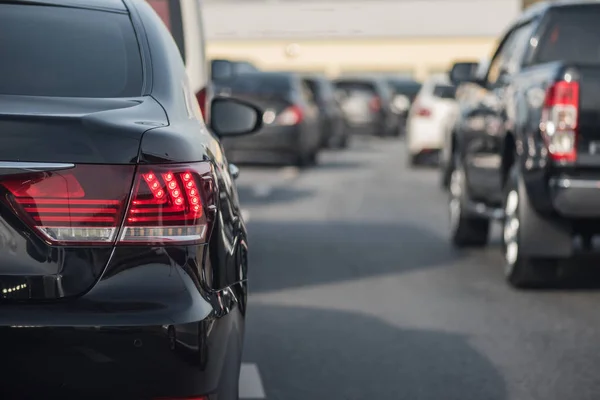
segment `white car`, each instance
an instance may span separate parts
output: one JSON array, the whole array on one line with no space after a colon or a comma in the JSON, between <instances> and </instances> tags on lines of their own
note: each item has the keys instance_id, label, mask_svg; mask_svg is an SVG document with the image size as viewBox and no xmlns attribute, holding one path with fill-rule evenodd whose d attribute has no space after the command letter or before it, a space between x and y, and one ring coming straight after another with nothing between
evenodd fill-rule
<instances>
[{"instance_id":1,"label":"white car","mask_svg":"<svg viewBox=\"0 0 600 400\"><path fill-rule=\"evenodd\" d=\"M446 134L451 128L455 115L458 111L458 106L455 100L455 88L450 82L446 75L436 75L429 78L423 85L414 101L408 116L406 141L409 155L409 165L416 165L422 155L434 152L438 153L443 148Z\"/></svg>"}]
</instances>

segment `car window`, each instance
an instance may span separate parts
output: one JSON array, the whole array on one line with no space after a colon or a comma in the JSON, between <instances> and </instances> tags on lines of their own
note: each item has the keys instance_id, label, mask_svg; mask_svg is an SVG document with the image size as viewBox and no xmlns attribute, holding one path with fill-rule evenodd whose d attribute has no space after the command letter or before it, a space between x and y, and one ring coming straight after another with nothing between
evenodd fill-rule
<instances>
[{"instance_id":1,"label":"car window","mask_svg":"<svg viewBox=\"0 0 600 400\"><path fill-rule=\"evenodd\" d=\"M234 82L232 82L231 87L233 92L242 93L269 94L289 94L292 90L292 83L290 77L286 75L270 74L259 74L249 73L247 74L237 76Z\"/></svg>"},{"instance_id":2,"label":"car window","mask_svg":"<svg viewBox=\"0 0 600 400\"><path fill-rule=\"evenodd\" d=\"M507 68L511 53L513 48L515 37L514 31L511 31L506 38L502 44L500 48L494 57L491 61L488 71L487 76L487 84L492 87L497 84L499 79L501 75L507 72L506 68Z\"/></svg>"},{"instance_id":3,"label":"car window","mask_svg":"<svg viewBox=\"0 0 600 400\"><path fill-rule=\"evenodd\" d=\"M567 63L580 63L584 64L600 62L600 23L600 6L582 6L581 7L563 8L559 11L554 11L549 14L547 22L542 30L538 43L536 53L533 57L533 64L557 61L563 61Z\"/></svg>"},{"instance_id":4,"label":"car window","mask_svg":"<svg viewBox=\"0 0 600 400\"><path fill-rule=\"evenodd\" d=\"M359 94L361 95L365 94L374 95L375 93L375 89L373 85L369 83L362 82L344 81L338 81L335 85L338 91L342 92L346 96L351 96L355 94Z\"/></svg>"},{"instance_id":5,"label":"car window","mask_svg":"<svg viewBox=\"0 0 600 400\"><path fill-rule=\"evenodd\" d=\"M232 63L228 61L224 60L213 60L211 63L211 76L213 80L223 80L230 79L234 74L234 69Z\"/></svg>"},{"instance_id":6,"label":"car window","mask_svg":"<svg viewBox=\"0 0 600 400\"><path fill-rule=\"evenodd\" d=\"M123 14L101 11L49 6L6 4L0 4L0 94L65 97L132 97L141 95L143 78L141 58L136 37L129 17Z\"/></svg>"},{"instance_id":7,"label":"car window","mask_svg":"<svg viewBox=\"0 0 600 400\"><path fill-rule=\"evenodd\" d=\"M453 85L440 84L435 84L433 88L433 96L438 98L447 99L455 99L456 89Z\"/></svg>"}]
</instances>

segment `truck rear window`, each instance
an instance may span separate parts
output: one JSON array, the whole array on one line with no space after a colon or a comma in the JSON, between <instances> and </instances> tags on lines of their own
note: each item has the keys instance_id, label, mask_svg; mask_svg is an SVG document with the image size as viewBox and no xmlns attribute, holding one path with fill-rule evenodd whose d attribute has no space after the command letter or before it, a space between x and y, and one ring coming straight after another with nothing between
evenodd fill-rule
<instances>
[{"instance_id":1,"label":"truck rear window","mask_svg":"<svg viewBox=\"0 0 600 400\"><path fill-rule=\"evenodd\" d=\"M580 6L578 7L562 7L550 13L548 21L543 30L536 54L534 56L534 63L543 63L557 61L563 61L569 63L600 63L600 22L600 6Z\"/></svg>"},{"instance_id":2,"label":"truck rear window","mask_svg":"<svg viewBox=\"0 0 600 400\"><path fill-rule=\"evenodd\" d=\"M141 95L143 81L141 59L136 37L128 15L110 12L51 6L0 4L0 94L63 97L133 97Z\"/></svg>"}]
</instances>

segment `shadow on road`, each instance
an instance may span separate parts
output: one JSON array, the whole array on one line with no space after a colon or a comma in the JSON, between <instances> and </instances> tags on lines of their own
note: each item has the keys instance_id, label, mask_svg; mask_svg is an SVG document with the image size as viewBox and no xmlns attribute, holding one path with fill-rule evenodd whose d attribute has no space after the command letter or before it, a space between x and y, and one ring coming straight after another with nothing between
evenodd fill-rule
<instances>
[{"instance_id":1,"label":"shadow on road","mask_svg":"<svg viewBox=\"0 0 600 400\"><path fill-rule=\"evenodd\" d=\"M253 293L337 282L437 266L441 264L450 264L463 256L452 250L446 239L423 227L407 223L381 223L329 221L279 221L275 222L254 220L249 223L250 241L251 289Z\"/></svg>"},{"instance_id":2,"label":"shadow on road","mask_svg":"<svg viewBox=\"0 0 600 400\"><path fill-rule=\"evenodd\" d=\"M247 329L245 361L258 363L265 386L266 395L269 400L322 399L357 400L371 399L384 400L501 400L507 398L507 391L503 379L492 364L468 343L468 338L460 335L433 331L398 328L377 318L354 313L292 307L279 307L253 303L249 309L248 317L251 322Z\"/></svg>"}]
</instances>

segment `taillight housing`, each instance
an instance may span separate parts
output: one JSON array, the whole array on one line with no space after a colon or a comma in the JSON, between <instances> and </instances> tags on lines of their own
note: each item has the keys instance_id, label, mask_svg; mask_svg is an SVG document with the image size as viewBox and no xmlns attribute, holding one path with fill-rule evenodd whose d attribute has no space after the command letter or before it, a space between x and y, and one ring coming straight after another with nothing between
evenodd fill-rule
<instances>
[{"instance_id":1,"label":"taillight housing","mask_svg":"<svg viewBox=\"0 0 600 400\"><path fill-rule=\"evenodd\" d=\"M558 81L548 87L544 102L540 124L540 130L545 142L550 156L554 161L563 162L574 162L577 157L577 142L579 111L579 83L575 81Z\"/></svg>"},{"instance_id":2,"label":"taillight housing","mask_svg":"<svg viewBox=\"0 0 600 400\"><path fill-rule=\"evenodd\" d=\"M380 111L381 107L381 101L379 97L375 96L373 97L372 97L369 103L369 108L370 108L372 112L376 112Z\"/></svg>"},{"instance_id":3,"label":"taillight housing","mask_svg":"<svg viewBox=\"0 0 600 400\"><path fill-rule=\"evenodd\" d=\"M130 202L121 233L118 240L120 244L157 244L180 243L200 243L205 241L216 206L216 183L213 177L211 165L207 163L196 163L179 165L142 165L138 168Z\"/></svg>"},{"instance_id":4,"label":"taillight housing","mask_svg":"<svg viewBox=\"0 0 600 400\"><path fill-rule=\"evenodd\" d=\"M122 221L136 166L79 165L73 168L56 171L35 172L11 176L0 181L0 185L5 189L4 197L8 204L22 220L35 229L44 240L52 244L102 244L106 245L114 243L120 225Z\"/></svg>"},{"instance_id":5,"label":"taillight housing","mask_svg":"<svg viewBox=\"0 0 600 400\"><path fill-rule=\"evenodd\" d=\"M424 107L418 106L415 110L415 115L422 117L428 118L432 116L432 113L431 109Z\"/></svg>"},{"instance_id":6,"label":"taillight housing","mask_svg":"<svg viewBox=\"0 0 600 400\"><path fill-rule=\"evenodd\" d=\"M278 125L285 126L290 126L297 125L301 123L303 119L303 111L301 107L297 105L293 105L283 110L277 117L275 121Z\"/></svg>"},{"instance_id":7,"label":"taillight housing","mask_svg":"<svg viewBox=\"0 0 600 400\"><path fill-rule=\"evenodd\" d=\"M217 202L217 190L210 162L185 164L167 164L134 166L78 165L72 168L56 171L35 172L13 176L0 180L6 202L22 220L36 230L45 241L52 245L111 245L116 244L137 245L186 244L204 243L209 233Z\"/></svg>"}]
</instances>

